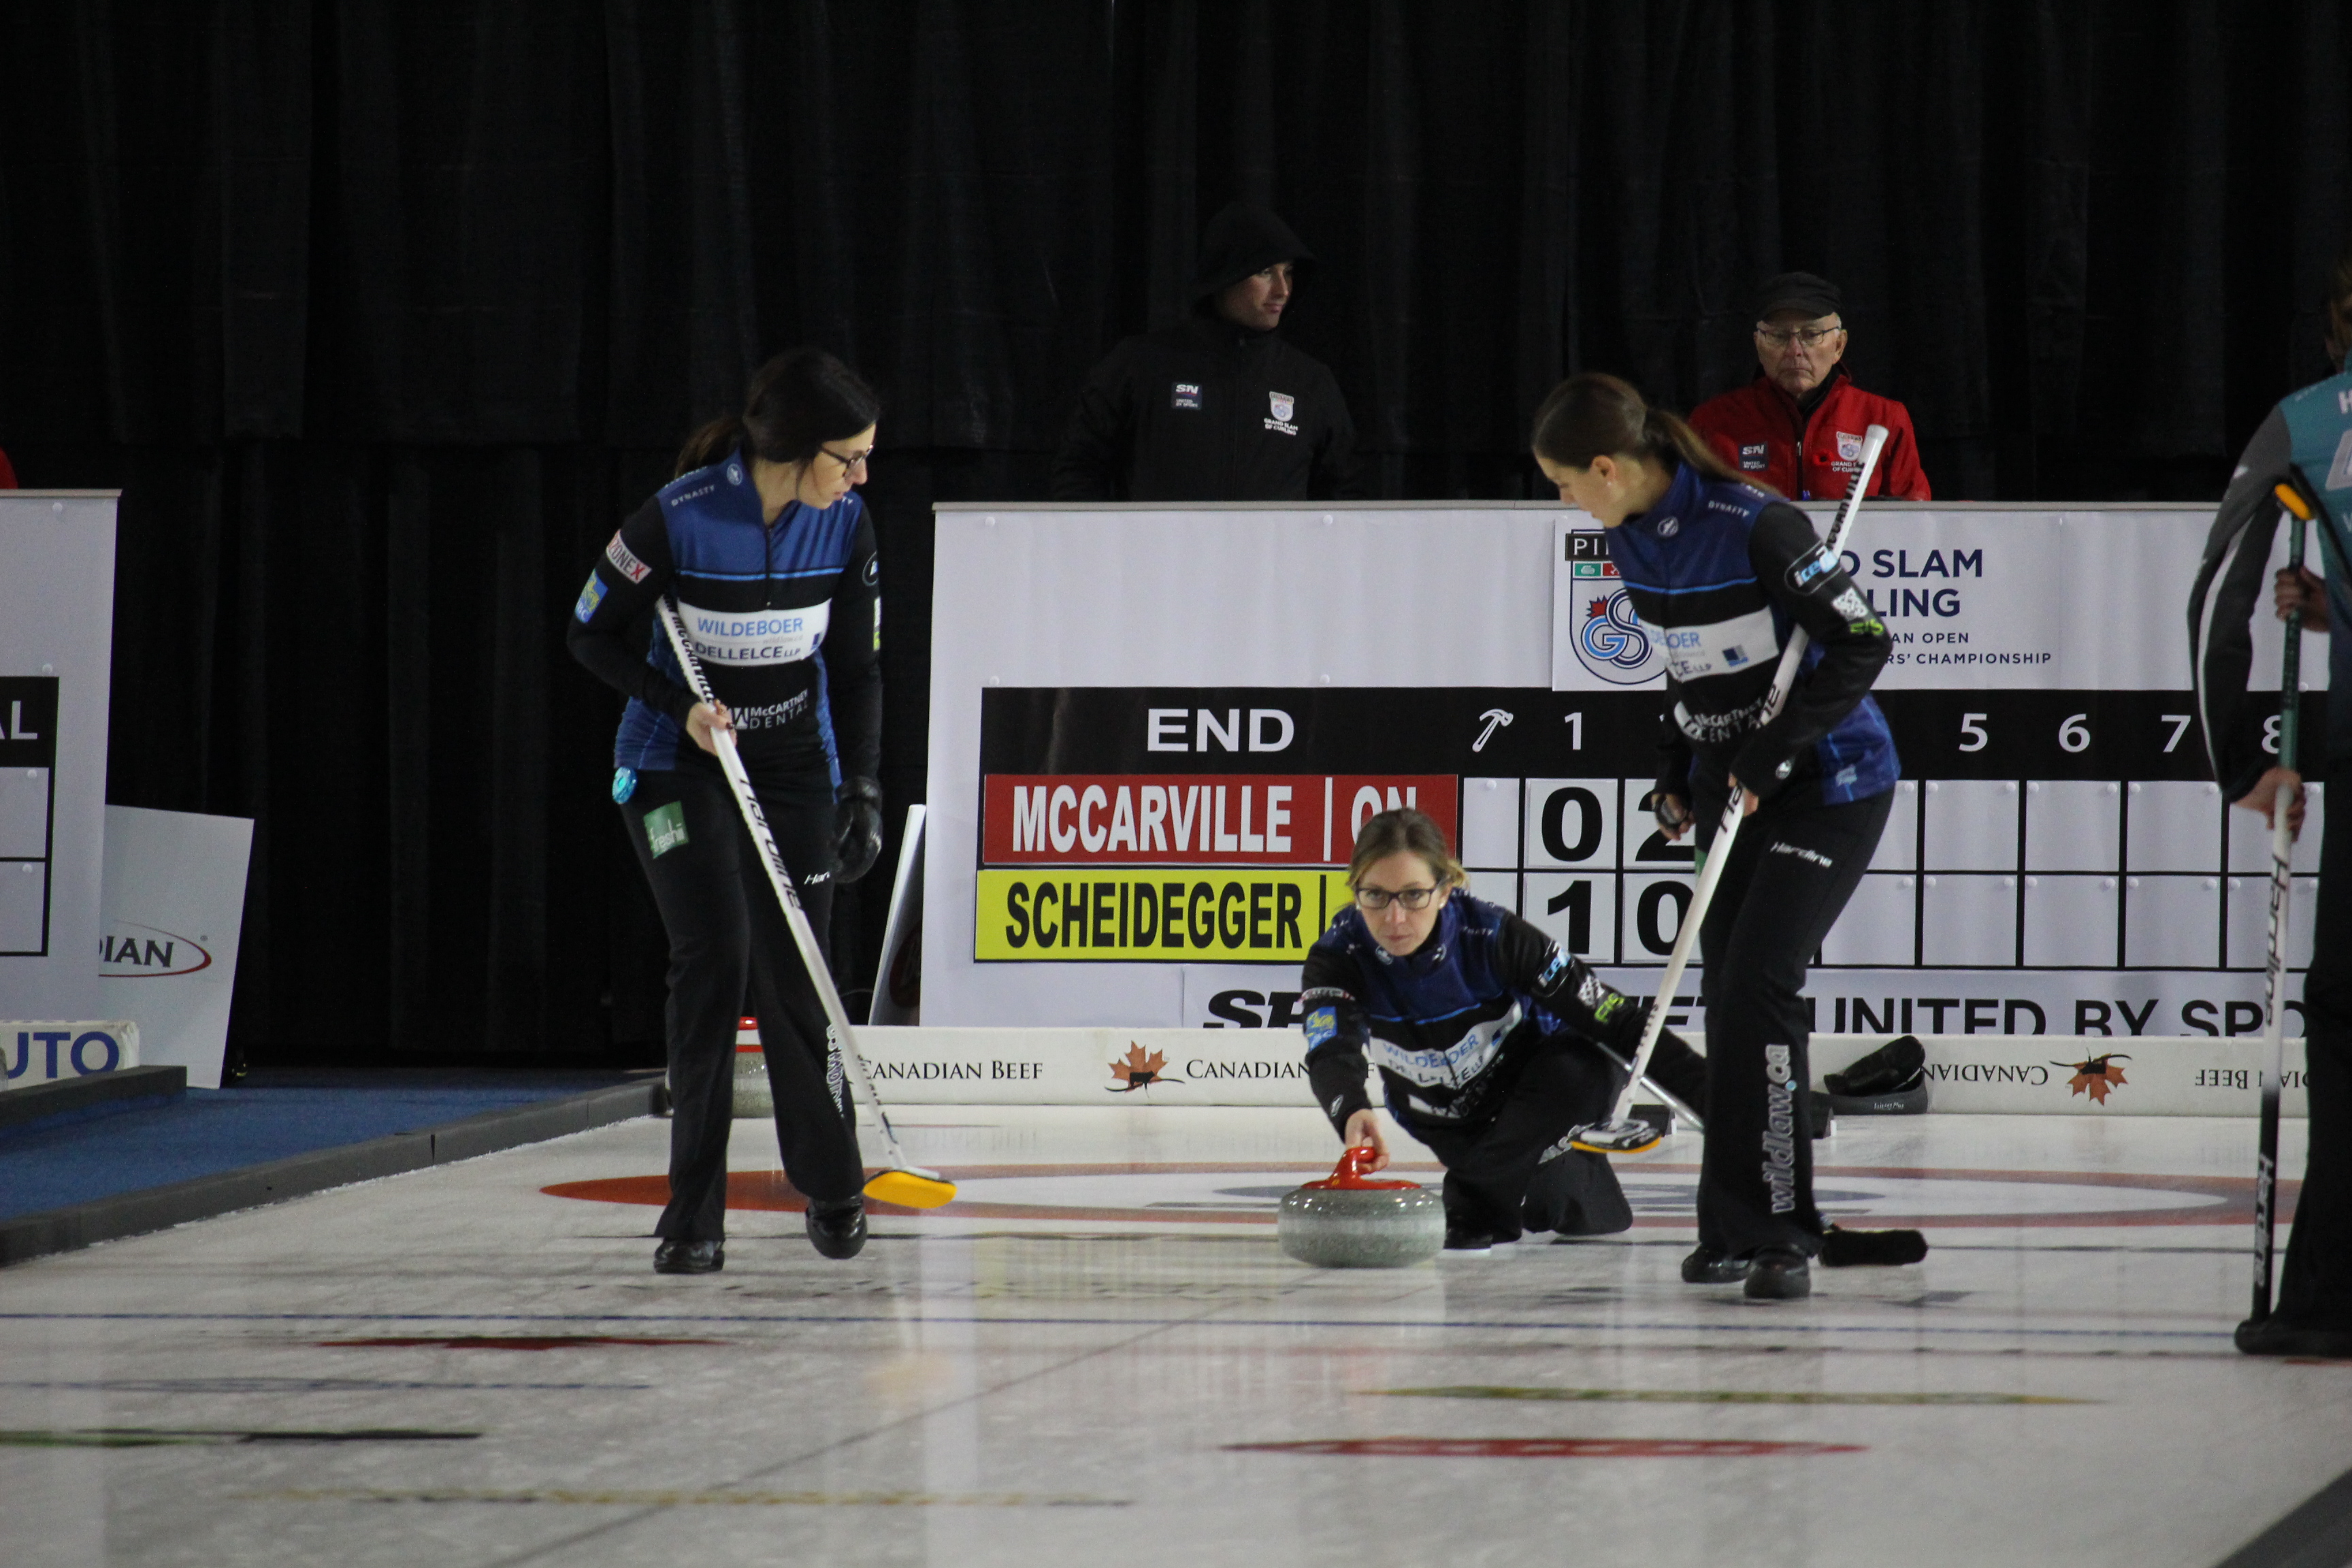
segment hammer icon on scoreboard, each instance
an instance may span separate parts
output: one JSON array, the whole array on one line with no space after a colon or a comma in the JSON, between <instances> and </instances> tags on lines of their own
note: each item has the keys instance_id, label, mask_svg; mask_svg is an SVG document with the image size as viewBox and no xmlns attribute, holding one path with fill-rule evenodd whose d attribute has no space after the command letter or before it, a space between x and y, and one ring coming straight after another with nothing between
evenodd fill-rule
<instances>
[{"instance_id":1,"label":"hammer icon on scoreboard","mask_svg":"<svg viewBox=\"0 0 2352 1568\"><path fill-rule=\"evenodd\" d=\"M1489 709L1479 716L1486 722L1473 745L1473 752L1481 752L1497 728L1510 725L1514 719L1513 714L1501 709Z\"/></svg>"}]
</instances>

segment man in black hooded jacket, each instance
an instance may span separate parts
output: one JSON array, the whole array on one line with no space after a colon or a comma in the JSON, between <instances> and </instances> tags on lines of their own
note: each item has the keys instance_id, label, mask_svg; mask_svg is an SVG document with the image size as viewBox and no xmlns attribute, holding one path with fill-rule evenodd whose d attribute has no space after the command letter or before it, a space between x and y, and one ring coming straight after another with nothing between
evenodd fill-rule
<instances>
[{"instance_id":1,"label":"man in black hooded jacket","mask_svg":"<svg viewBox=\"0 0 2352 1568\"><path fill-rule=\"evenodd\" d=\"M1363 494L1354 451L1354 429L1330 370L1278 338L1279 321L1297 278L1315 258L1280 218L1263 208L1238 203L1219 213L1205 228L1191 294L1193 314L1179 326L1123 341L1090 374L1055 462L1051 492L1056 500L1274 500L1360 498Z\"/></svg>"}]
</instances>

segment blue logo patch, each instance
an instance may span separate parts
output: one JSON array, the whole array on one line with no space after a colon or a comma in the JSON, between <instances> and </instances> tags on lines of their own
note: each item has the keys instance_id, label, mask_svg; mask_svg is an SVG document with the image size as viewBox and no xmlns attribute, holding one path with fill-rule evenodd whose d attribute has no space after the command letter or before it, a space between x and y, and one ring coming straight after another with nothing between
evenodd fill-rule
<instances>
[{"instance_id":1,"label":"blue logo patch","mask_svg":"<svg viewBox=\"0 0 2352 1568\"><path fill-rule=\"evenodd\" d=\"M1805 592L1815 583L1836 568L1838 563L1823 544L1818 543L1788 568L1785 577L1789 588L1795 592Z\"/></svg>"},{"instance_id":2,"label":"blue logo patch","mask_svg":"<svg viewBox=\"0 0 2352 1568\"><path fill-rule=\"evenodd\" d=\"M612 798L617 804L625 804L631 799L637 785L637 776L635 771L626 767L620 767L615 770L612 784Z\"/></svg>"},{"instance_id":3,"label":"blue logo patch","mask_svg":"<svg viewBox=\"0 0 2352 1568\"><path fill-rule=\"evenodd\" d=\"M576 619L584 624L591 619L607 591L606 585L600 577L592 573L575 605L574 613Z\"/></svg>"},{"instance_id":4,"label":"blue logo patch","mask_svg":"<svg viewBox=\"0 0 2352 1568\"><path fill-rule=\"evenodd\" d=\"M1336 1010L1330 1007L1318 1007L1310 1012L1306 1018L1304 1027L1308 1048L1312 1050L1335 1037L1337 1031Z\"/></svg>"}]
</instances>

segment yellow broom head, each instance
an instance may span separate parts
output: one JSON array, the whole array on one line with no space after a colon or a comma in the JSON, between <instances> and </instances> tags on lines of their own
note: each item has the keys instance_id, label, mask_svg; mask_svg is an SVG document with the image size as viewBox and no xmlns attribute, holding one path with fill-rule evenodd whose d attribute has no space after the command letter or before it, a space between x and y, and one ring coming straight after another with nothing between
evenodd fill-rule
<instances>
[{"instance_id":1,"label":"yellow broom head","mask_svg":"<svg viewBox=\"0 0 2352 1568\"><path fill-rule=\"evenodd\" d=\"M886 1170L872 1177L864 1187L865 1195L873 1200L917 1209L937 1208L952 1201L958 1193L955 1184L935 1175L906 1170Z\"/></svg>"}]
</instances>

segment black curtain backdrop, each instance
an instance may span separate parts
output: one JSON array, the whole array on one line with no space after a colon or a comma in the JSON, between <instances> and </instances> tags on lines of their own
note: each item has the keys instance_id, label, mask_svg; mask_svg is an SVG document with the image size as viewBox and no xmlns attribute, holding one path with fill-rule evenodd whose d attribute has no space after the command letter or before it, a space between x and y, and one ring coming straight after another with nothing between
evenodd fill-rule
<instances>
[{"instance_id":1,"label":"black curtain backdrop","mask_svg":"<svg viewBox=\"0 0 2352 1568\"><path fill-rule=\"evenodd\" d=\"M658 1037L663 944L606 795L614 700L563 656L561 626L591 558L625 512L661 480L688 426L739 400L749 366L792 342L821 342L859 365L888 399L872 486L886 563L887 789L894 819L923 793L932 501L1034 498L1083 373L1118 337L1173 316L1200 220L1236 196L1275 205L1324 258L1285 331L1335 368L1387 497L1528 495L1527 415L1563 373L1608 368L1681 408L1748 378L1753 284L1784 267L1824 271L1845 286L1856 379L1909 403L1940 496L2045 500L2215 497L2235 449L2278 395L2321 374L2315 301L2324 267L2352 233L2352 28L2336 0L2255 6L2213 0L1412 4L1401 0L750 0L454 3L91 0L0 7L0 437L27 485L122 487L110 798L259 821L234 1032L256 1059L649 1058ZM839 923L847 985L870 973L888 860Z\"/></svg>"}]
</instances>

